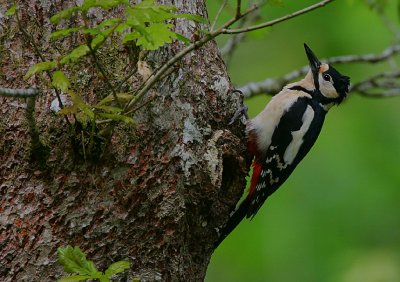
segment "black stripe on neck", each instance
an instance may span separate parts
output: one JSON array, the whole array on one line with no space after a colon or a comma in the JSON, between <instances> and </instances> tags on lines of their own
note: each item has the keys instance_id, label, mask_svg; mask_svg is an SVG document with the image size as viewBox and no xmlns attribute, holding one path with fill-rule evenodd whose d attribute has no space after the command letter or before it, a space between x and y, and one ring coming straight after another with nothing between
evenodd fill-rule
<instances>
[{"instance_id":1,"label":"black stripe on neck","mask_svg":"<svg viewBox=\"0 0 400 282\"><path fill-rule=\"evenodd\" d=\"M341 102L342 98L329 98L324 96L320 91L316 89L312 90L309 90L299 85L296 85L289 88L291 90L295 90L304 92L309 94L320 103L323 105L326 105L332 103L337 103L337 104Z\"/></svg>"},{"instance_id":2,"label":"black stripe on neck","mask_svg":"<svg viewBox=\"0 0 400 282\"><path fill-rule=\"evenodd\" d=\"M312 95L314 94L314 91L313 90L309 90L299 85L294 85L296 86L292 86L292 87L288 89L293 90L295 90L304 92L309 94Z\"/></svg>"}]
</instances>

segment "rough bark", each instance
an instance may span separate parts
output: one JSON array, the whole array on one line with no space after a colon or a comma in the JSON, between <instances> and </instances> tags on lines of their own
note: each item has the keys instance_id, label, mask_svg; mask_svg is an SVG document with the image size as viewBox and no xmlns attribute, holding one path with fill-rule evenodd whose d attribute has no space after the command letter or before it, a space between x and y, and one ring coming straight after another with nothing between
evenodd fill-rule
<instances>
[{"instance_id":1,"label":"rough bark","mask_svg":"<svg viewBox=\"0 0 400 282\"><path fill-rule=\"evenodd\" d=\"M55 94L50 90L43 91L37 99L35 116L42 146L33 145L25 115L26 100L0 97L0 281L53 281L64 273L56 261L56 248L67 244L80 246L101 270L116 260L126 259L132 262L132 268L126 277L138 277L142 281L202 281L213 249L212 245L217 239L217 228L225 221L243 189L247 167L243 137L243 125L238 123L230 129L227 124L240 102L236 94L230 92L231 84L215 43L211 42L184 58L169 76L151 90L158 97L137 113L135 126L120 124L114 129L109 143L96 143L93 149L102 151L101 157L90 159L88 152L82 153L83 146L86 141L85 130L71 130L64 118L54 114L49 109ZM40 61L33 47L19 30L14 18L0 17L0 87L25 88L32 86L47 90L47 76L38 76L26 82L22 78L28 67ZM66 1L45 1L21 0L19 16L24 27L34 38L47 60L59 50L67 50L73 42L68 40L57 46L48 40L48 35L54 28L49 22L49 17L64 7ZM94 69L83 69L78 71L81 95L88 100L95 100L105 83L96 78ZM150 53L145 60L153 68L159 66L184 46L174 43L159 51ZM175 5L181 12L197 14L207 17L204 1L165 0L164 3ZM194 31L204 27L185 20L177 20L176 29L190 39ZM122 76L130 71L119 66L118 53L127 50L118 50L102 59L115 63L115 76ZM132 88L141 81L141 76L131 78ZM0 1L0 11L4 12L10 4ZM93 14L94 19L100 15Z\"/></svg>"}]
</instances>

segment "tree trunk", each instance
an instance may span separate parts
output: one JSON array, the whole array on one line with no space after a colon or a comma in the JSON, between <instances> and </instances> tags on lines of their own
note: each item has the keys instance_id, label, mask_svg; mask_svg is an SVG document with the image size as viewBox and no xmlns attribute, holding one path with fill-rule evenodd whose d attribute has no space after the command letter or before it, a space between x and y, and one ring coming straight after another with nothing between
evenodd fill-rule
<instances>
[{"instance_id":1,"label":"tree trunk","mask_svg":"<svg viewBox=\"0 0 400 282\"><path fill-rule=\"evenodd\" d=\"M231 92L231 85L215 42L211 42L190 54L177 64L171 74L155 86L147 96L154 95L155 99L140 109L135 116L135 125L117 124L108 143L96 143L92 151L101 150L101 157L93 158L84 148L88 142L87 128L80 130L73 123L70 127L63 117L50 112L50 105L55 95L48 87L48 78L44 74L24 82L23 77L29 66L40 61L37 52L18 27L15 17L0 17L0 87L27 88L33 86L44 90L37 99L35 116L41 145L37 147L32 141L25 115L26 101L21 99L0 97L0 281L53 281L65 274L57 261L57 247L67 245L80 246L101 271L113 262L123 259L132 262L132 268L125 276L131 278L136 277L143 281L203 281L217 235L218 227L226 221L230 211L237 201L244 186L247 169L243 125L239 123L230 128L227 123L240 103L239 97ZM58 55L57 50L69 50L74 40L65 40L59 45L49 41L48 36L55 27L48 21L51 16L65 7L63 1L26 0L20 2L18 15L23 26L34 39L42 54L48 59ZM88 67L76 71L81 96L88 100L96 100L96 95L104 85L94 70ZM153 69L161 65L184 46L180 43L174 43L146 55L141 64L145 63ZM204 1L164 0L164 4L174 5L182 12L207 16ZM176 20L176 31L192 39L194 32L206 27L186 20ZM123 77L131 70L121 68L118 53L127 50L118 50L102 59L115 63L115 77ZM138 75L131 79L132 87L142 82ZM10 5L1 1L0 10L3 14ZM92 21L101 16L94 12Z\"/></svg>"}]
</instances>

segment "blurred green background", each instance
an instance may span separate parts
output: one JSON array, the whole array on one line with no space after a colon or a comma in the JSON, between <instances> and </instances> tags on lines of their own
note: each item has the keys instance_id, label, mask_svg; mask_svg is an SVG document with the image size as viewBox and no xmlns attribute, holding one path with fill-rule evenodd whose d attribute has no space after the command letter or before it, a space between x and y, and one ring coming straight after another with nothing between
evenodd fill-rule
<instances>
[{"instance_id":1,"label":"blurred green background","mask_svg":"<svg viewBox=\"0 0 400 282\"><path fill-rule=\"evenodd\" d=\"M252 221L245 220L220 246L213 254L206 278L206 282L223 281L291 281L396 282L400 281L400 97L378 99L362 97L353 92L341 106L331 109L317 143L291 176L277 192L270 197ZM397 39L384 22L390 21L398 29L398 1L384 1L340 0L307 14L275 26L267 31L250 33L245 41L240 44L229 66L229 72L232 82L237 86L271 77L281 76L308 63L303 50L303 42L307 43L320 58L349 54L380 53ZM339 65L337 69L351 77L353 83L377 73L390 69L396 64L392 63ZM276 5L267 5L261 12L266 20L289 13L319 1L275 0ZM246 101L251 116L256 115L267 103L269 96L263 95ZM210 19L214 17L221 1L208 0ZM365 3L384 4L388 3L383 12L383 17ZM229 18L229 12L223 12L220 23ZM219 43L222 47L228 37L219 38ZM231 13L236 1L230 0L230 8Z\"/></svg>"}]
</instances>

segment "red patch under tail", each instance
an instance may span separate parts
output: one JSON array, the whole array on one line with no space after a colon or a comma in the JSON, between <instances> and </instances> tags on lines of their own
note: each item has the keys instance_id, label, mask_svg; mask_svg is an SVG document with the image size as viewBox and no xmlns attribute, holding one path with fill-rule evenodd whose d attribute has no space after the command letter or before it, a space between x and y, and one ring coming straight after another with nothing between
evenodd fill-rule
<instances>
[{"instance_id":1,"label":"red patch under tail","mask_svg":"<svg viewBox=\"0 0 400 282\"><path fill-rule=\"evenodd\" d=\"M256 186L258 182L260 174L262 170L262 165L255 160L254 160L252 165L253 169L253 173L252 175L250 187L248 196L247 197L248 199L252 198L254 193L256 189Z\"/></svg>"}]
</instances>

